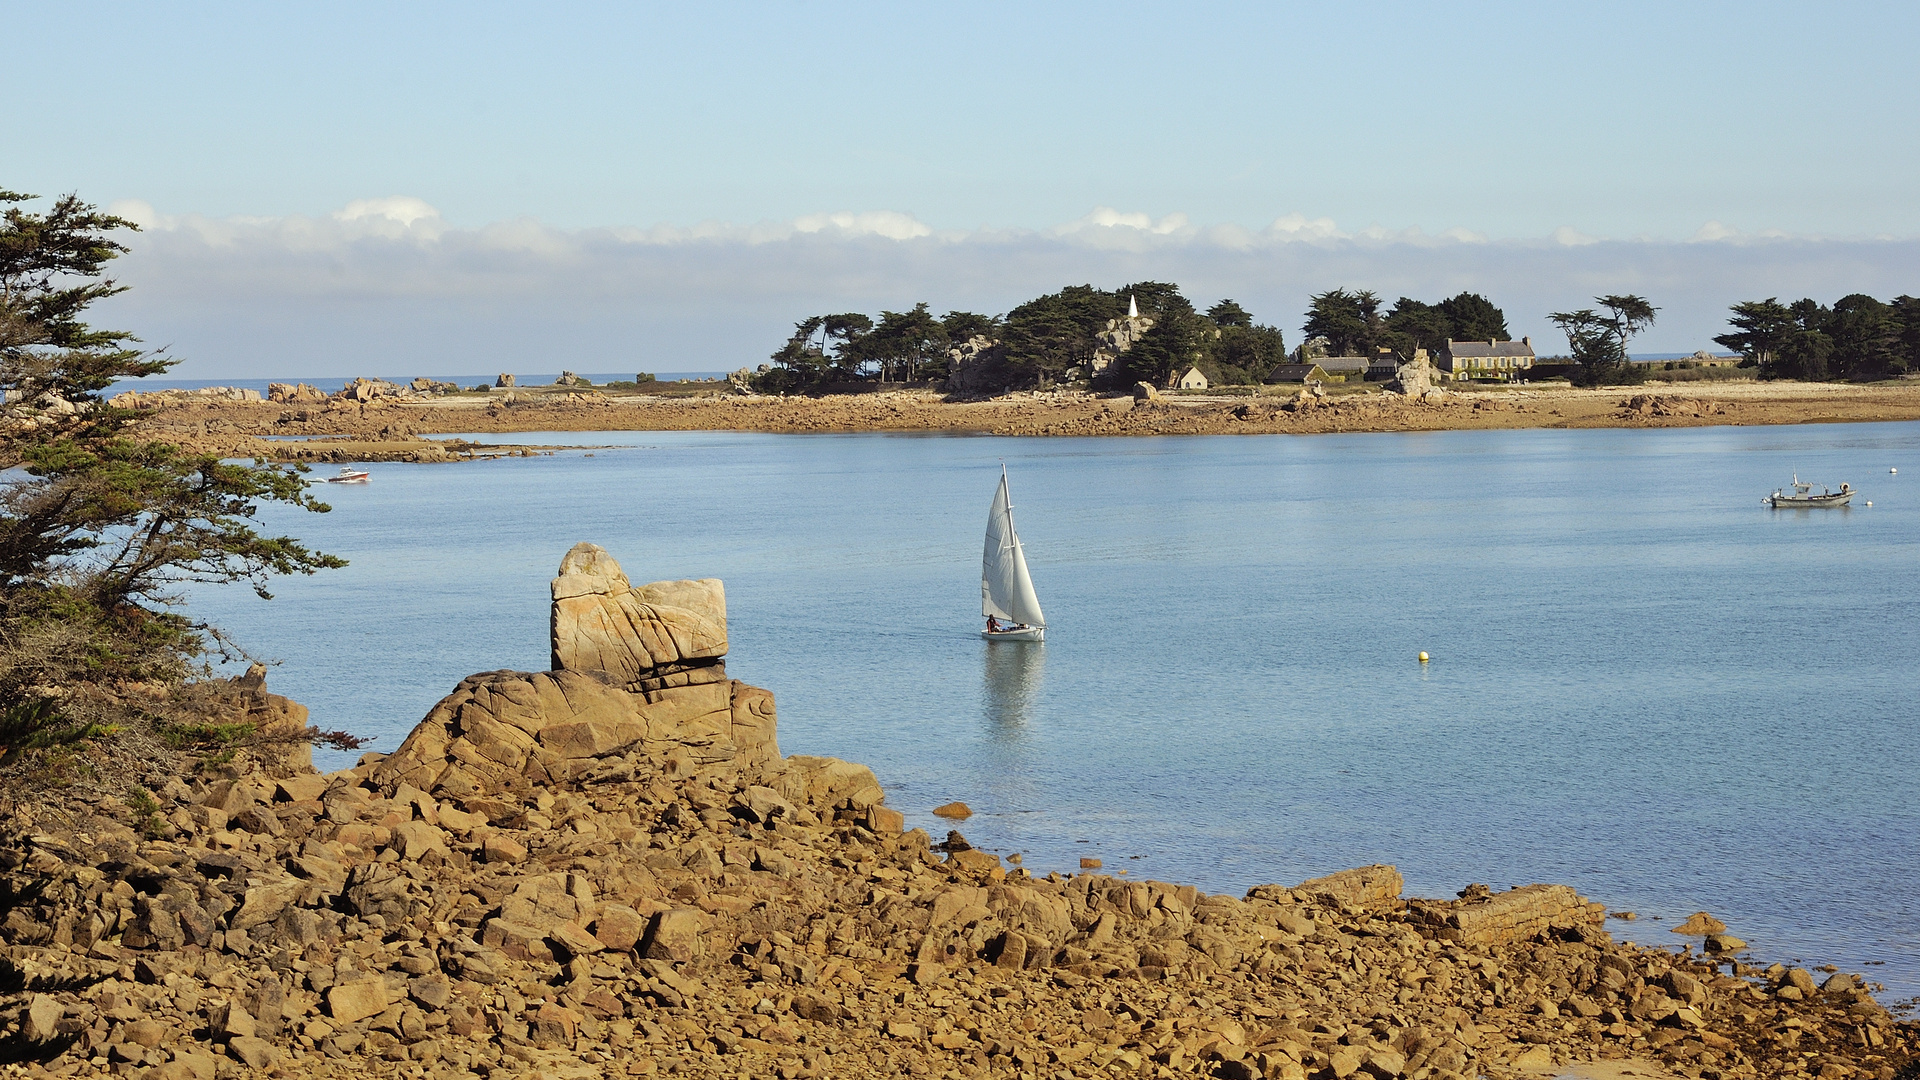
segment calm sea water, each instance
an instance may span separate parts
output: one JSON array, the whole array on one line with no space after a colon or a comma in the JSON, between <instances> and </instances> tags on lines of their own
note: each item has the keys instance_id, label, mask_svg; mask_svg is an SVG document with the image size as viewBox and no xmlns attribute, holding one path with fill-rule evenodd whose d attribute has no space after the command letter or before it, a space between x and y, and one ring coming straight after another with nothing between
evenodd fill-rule
<instances>
[{"instance_id":1,"label":"calm sea water","mask_svg":"<svg viewBox=\"0 0 1920 1080\"><path fill-rule=\"evenodd\" d=\"M977 810L964 833L1042 873L1097 856L1111 870L1232 892L1377 861L1398 864L1413 895L1449 896L1469 883L1564 882L1643 921L1611 926L1634 940L1677 946L1669 921L1704 907L1768 959L1837 964L1888 984L1889 999L1920 995L1920 631L1920 424L1809 427L1084 440L702 433L532 434L522 441L624 446L458 466L376 465L370 486L326 489L333 513L269 518L352 562L350 569L280 584L270 604L237 590L200 592L194 606L282 665L269 685L310 705L317 723L375 735L387 750L461 677L477 670L547 666L548 581L567 546L588 539L609 548L635 580L719 575L728 584L733 674L777 693L782 749L868 762L913 825L944 830L929 808L959 798ZM978 565L985 514L1003 459L1050 635L1040 646L979 640ZM1760 501L1794 472L1822 483L1853 482L1871 509L1773 512Z\"/></svg>"}]
</instances>

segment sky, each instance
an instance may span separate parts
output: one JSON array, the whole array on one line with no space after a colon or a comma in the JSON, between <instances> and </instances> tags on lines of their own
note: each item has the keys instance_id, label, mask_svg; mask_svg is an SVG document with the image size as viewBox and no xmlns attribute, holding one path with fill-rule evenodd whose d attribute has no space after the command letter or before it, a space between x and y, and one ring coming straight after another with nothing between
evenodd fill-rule
<instances>
[{"instance_id":1,"label":"sky","mask_svg":"<svg viewBox=\"0 0 1920 1080\"><path fill-rule=\"evenodd\" d=\"M1663 310L1637 352L1708 348L1729 304L1746 298L1920 293L1920 69L1906 55L1920 35L1920 6L1885 3L1299 4L326 4L3 3L0 9L17 48L0 74L0 187L43 195L76 192L145 226L115 272L131 289L101 314L184 357L178 374L195 378L555 370L720 370L761 362L808 313L933 307L998 312L1064 284L1175 280L1202 306L1231 295L1297 342L1307 296L1335 285L1434 300L1466 288L1490 296L1545 352L1561 347L1544 318L1604 292L1642 292Z\"/></svg>"}]
</instances>

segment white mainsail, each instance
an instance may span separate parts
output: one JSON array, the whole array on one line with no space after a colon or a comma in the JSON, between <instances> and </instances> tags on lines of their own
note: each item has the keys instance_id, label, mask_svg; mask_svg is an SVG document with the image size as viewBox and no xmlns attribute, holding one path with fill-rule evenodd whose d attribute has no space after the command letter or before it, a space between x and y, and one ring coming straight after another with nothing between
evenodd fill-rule
<instances>
[{"instance_id":1,"label":"white mainsail","mask_svg":"<svg viewBox=\"0 0 1920 1080\"><path fill-rule=\"evenodd\" d=\"M1014 527L1005 468L991 507L986 531L982 574L982 614L1036 627L1045 626L1044 618L1028 570L1021 544Z\"/></svg>"}]
</instances>

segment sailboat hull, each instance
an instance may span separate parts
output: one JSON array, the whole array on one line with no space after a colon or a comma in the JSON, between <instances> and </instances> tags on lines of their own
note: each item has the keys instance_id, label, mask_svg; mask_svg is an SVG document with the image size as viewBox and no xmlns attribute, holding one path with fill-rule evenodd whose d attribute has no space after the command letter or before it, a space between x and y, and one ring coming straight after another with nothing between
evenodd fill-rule
<instances>
[{"instance_id":1,"label":"sailboat hull","mask_svg":"<svg viewBox=\"0 0 1920 1080\"><path fill-rule=\"evenodd\" d=\"M997 631L981 630L981 636L987 640L1044 641L1045 627L1028 627L1028 628Z\"/></svg>"}]
</instances>

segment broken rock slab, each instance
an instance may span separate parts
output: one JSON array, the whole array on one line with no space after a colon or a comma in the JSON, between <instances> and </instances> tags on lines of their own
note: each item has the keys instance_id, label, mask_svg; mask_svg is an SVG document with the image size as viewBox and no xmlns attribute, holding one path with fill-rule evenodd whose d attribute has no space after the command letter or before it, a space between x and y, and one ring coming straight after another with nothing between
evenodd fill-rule
<instances>
[{"instance_id":1,"label":"broken rock slab","mask_svg":"<svg viewBox=\"0 0 1920 1080\"><path fill-rule=\"evenodd\" d=\"M626 683L684 673L688 669L716 664L728 652L724 588L719 579L665 581L634 587L611 555L597 545L581 542L566 554L551 585L553 602L551 622L552 668L556 671L601 673L613 681Z\"/></svg>"}]
</instances>

